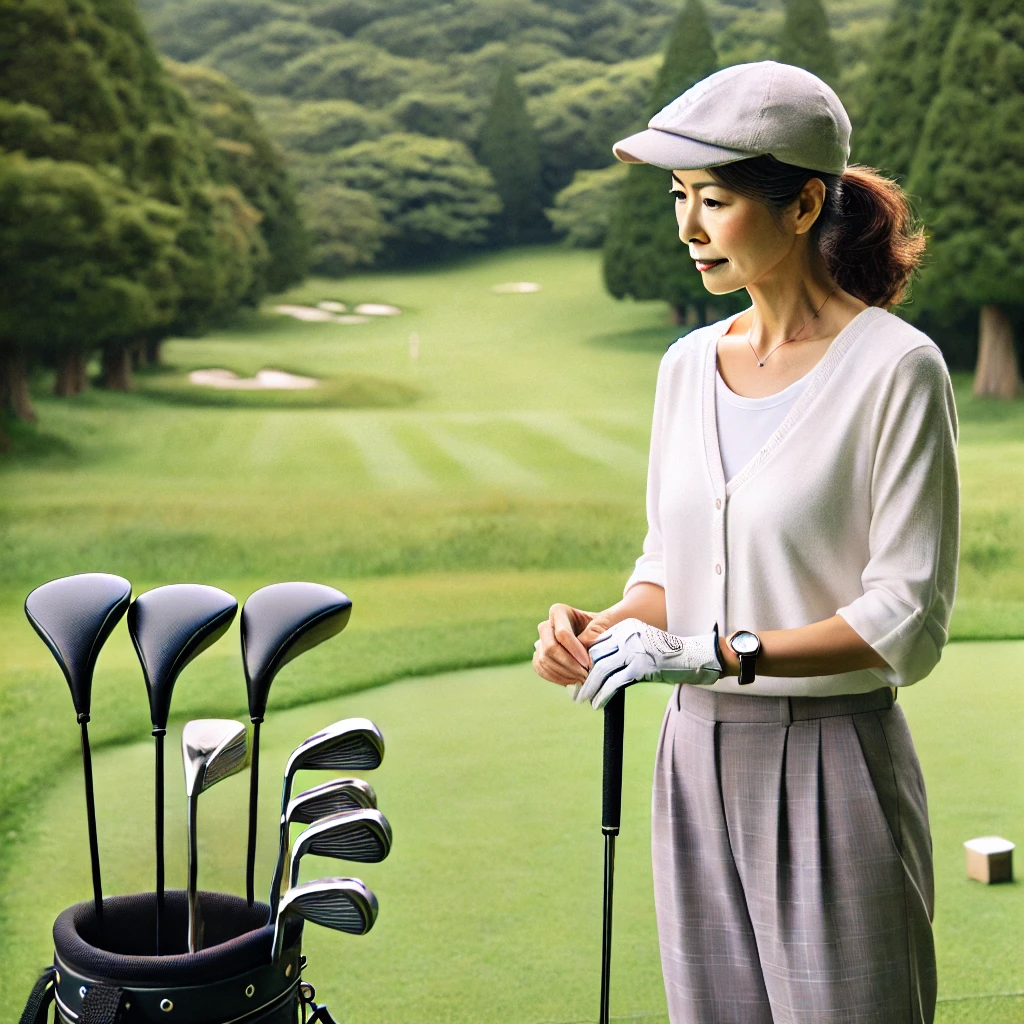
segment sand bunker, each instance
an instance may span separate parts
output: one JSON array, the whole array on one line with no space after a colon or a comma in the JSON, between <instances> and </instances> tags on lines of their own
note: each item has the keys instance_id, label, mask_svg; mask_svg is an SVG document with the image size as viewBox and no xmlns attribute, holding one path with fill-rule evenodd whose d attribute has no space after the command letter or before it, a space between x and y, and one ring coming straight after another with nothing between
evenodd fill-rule
<instances>
[{"instance_id":1,"label":"sand bunker","mask_svg":"<svg viewBox=\"0 0 1024 1024\"><path fill-rule=\"evenodd\" d=\"M225 369L205 369L193 371L188 375L189 383L223 389L248 390L303 390L318 386L319 381L314 378L295 375L283 371L268 369L259 370L254 378L240 378L232 371Z\"/></svg>"},{"instance_id":2,"label":"sand bunker","mask_svg":"<svg viewBox=\"0 0 1024 1024\"><path fill-rule=\"evenodd\" d=\"M541 284L533 282L509 282L501 284L492 287L492 292L499 293L525 293L536 292L541 289Z\"/></svg>"},{"instance_id":3,"label":"sand bunker","mask_svg":"<svg viewBox=\"0 0 1024 1024\"><path fill-rule=\"evenodd\" d=\"M328 311L314 307L293 305L279 305L274 307L274 311L303 321L324 322L334 321L334 314Z\"/></svg>"},{"instance_id":4,"label":"sand bunker","mask_svg":"<svg viewBox=\"0 0 1024 1024\"><path fill-rule=\"evenodd\" d=\"M343 303L332 300L325 300L317 303L318 309L333 313L343 313L347 311L347 306Z\"/></svg>"},{"instance_id":5,"label":"sand bunker","mask_svg":"<svg viewBox=\"0 0 1024 1024\"><path fill-rule=\"evenodd\" d=\"M395 306L377 303L363 303L355 307L355 312L372 316L392 316L401 314L401 309Z\"/></svg>"}]
</instances>

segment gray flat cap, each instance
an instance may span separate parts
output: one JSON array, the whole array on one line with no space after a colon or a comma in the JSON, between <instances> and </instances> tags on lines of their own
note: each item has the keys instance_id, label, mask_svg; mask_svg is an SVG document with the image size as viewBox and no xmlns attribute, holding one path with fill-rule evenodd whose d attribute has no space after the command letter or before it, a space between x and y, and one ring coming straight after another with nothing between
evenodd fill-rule
<instances>
[{"instance_id":1,"label":"gray flat cap","mask_svg":"<svg viewBox=\"0 0 1024 1024\"><path fill-rule=\"evenodd\" d=\"M616 142L612 151L620 161L651 164L667 169L700 169L766 154L788 164L840 175L847 168L851 122L838 96L825 82L804 69L772 61L732 65L701 80L650 119L648 129Z\"/></svg>"}]
</instances>

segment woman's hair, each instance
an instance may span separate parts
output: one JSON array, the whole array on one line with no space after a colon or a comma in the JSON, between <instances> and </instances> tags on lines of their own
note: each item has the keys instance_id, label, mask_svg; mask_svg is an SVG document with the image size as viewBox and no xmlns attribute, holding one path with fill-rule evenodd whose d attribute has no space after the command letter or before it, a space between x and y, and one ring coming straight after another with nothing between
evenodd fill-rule
<instances>
[{"instance_id":1,"label":"woman's hair","mask_svg":"<svg viewBox=\"0 0 1024 1024\"><path fill-rule=\"evenodd\" d=\"M921 261L926 244L924 234L900 185L871 168L855 164L839 175L794 166L765 155L713 167L707 169L722 186L738 194L765 204L777 222L798 197L804 184L813 177L821 180L827 189L821 213L811 230L811 242L817 246L835 283L869 305L888 308L904 300L911 280Z\"/></svg>"}]
</instances>

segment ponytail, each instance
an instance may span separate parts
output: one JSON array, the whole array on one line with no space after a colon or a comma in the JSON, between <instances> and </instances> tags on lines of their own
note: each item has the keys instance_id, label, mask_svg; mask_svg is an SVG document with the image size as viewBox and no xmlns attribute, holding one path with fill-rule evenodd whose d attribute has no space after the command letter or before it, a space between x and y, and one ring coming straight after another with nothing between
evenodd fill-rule
<instances>
[{"instance_id":1,"label":"ponytail","mask_svg":"<svg viewBox=\"0 0 1024 1024\"><path fill-rule=\"evenodd\" d=\"M841 176L786 164L767 154L707 169L725 188L767 205L776 220L795 202L808 179L819 178L827 188L823 208L812 230L812 239L818 246L829 273L838 286L870 305L888 308L905 300L912 279L922 259L926 243L923 230L914 216L908 198L899 184L867 166L851 165Z\"/></svg>"}]
</instances>

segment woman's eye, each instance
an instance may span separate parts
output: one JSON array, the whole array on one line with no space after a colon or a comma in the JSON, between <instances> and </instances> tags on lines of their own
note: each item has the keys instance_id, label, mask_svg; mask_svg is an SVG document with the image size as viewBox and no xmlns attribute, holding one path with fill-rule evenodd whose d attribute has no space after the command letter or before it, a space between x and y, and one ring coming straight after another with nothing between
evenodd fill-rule
<instances>
[{"instance_id":1,"label":"woman's eye","mask_svg":"<svg viewBox=\"0 0 1024 1024\"><path fill-rule=\"evenodd\" d=\"M708 208L714 209L722 205L719 201L710 198L706 198L702 201L706 204L711 204Z\"/></svg>"},{"instance_id":2,"label":"woman's eye","mask_svg":"<svg viewBox=\"0 0 1024 1024\"><path fill-rule=\"evenodd\" d=\"M676 201L685 200L685 193L679 190L672 190L669 194Z\"/></svg>"}]
</instances>

